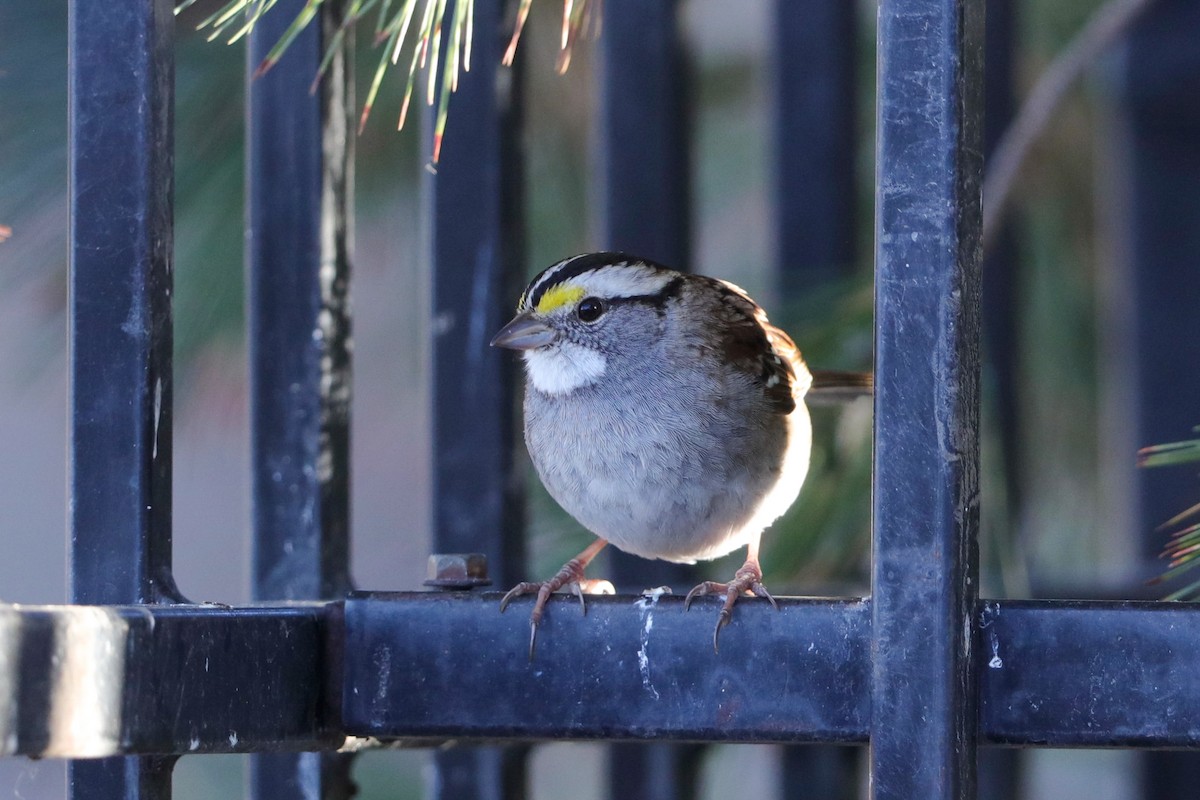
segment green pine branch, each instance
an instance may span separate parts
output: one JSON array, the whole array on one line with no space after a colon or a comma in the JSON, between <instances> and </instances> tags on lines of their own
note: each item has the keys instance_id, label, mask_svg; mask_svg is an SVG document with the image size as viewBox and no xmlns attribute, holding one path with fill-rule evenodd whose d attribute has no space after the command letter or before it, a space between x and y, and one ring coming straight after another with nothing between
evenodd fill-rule
<instances>
[{"instance_id":1,"label":"green pine branch","mask_svg":"<svg viewBox=\"0 0 1200 800\"><path fill-rule=\"evenodd\" d=\"M358 0L349 0L342 25L330 40L314 81L314 88L324 74L348 32L374 12L374 45L382 51L360 115L359 130L361 134L373 109L385 74L398 63L402 53L409 48L407 81L400 106L397 128L403 130L419 70L426 70L425 101L431 108L437 102L432 161L438 163L447 122L450 97L456 91L461 74L470 70L475 0L457 0L447 25L447 0ZM209 31L208 40L224 38L231 45L249 34L263 15L270 11L277 0L229 0L223 7L199 23L196 29ZM572 47L581 33L598 32L602 0L563 0L562 36L557 67L560 74L569 66ZM312 23L325 0L309 0L255 70L255 78L274 67L298 35ZM520 0L514 32L501 63L511 66L533 0ZM197 0L183 0L176 6L177 15Z\"/></svg>"}]
</instances>

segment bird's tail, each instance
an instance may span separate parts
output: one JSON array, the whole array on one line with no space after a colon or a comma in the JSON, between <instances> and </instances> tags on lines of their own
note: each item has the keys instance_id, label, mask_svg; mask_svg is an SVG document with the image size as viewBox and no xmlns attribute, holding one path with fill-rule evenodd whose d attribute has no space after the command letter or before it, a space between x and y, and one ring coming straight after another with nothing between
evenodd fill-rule
<instances>
[{"instance_id":1,"label":"bird's tail","mask_svg":"<svg viewBox=\"0 0 1200 800\"><path fill-rule=\"evenodd\" d=\"M869 372L837 371L826 370L812 370L813 382L806 395L807 399L821 403L847 402L856 398L873 395L874 385L873 374Z\"/></svg>"}]
</instances>

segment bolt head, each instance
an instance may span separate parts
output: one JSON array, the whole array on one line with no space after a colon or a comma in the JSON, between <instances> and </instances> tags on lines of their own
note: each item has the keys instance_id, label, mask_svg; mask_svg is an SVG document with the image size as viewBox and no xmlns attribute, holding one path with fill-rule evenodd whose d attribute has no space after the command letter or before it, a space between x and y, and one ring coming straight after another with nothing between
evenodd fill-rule
<instances>
[{"instance_id":1,"label":"bolt head","mask_svg":"<svg viewBox=\"0 0 1200 800\"><path fill-rule=\"evenodd\" d=\"M427 578L424 582L424 586L450 590L471 588L489 585L487 558L484 554L471 553L469 554L431 554L428 561Z\"/></svg>"}]
</instances>

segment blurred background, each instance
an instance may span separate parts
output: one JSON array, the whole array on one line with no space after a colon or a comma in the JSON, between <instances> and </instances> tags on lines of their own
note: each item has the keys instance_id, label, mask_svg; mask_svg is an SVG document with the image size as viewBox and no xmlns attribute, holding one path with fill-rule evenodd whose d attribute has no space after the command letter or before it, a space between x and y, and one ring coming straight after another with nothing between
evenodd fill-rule
<instances>
[{"instance_id":1,"label":"blurred background","mask_svg":"<svg viewBox=\"0 0 1200 800\"><path fill-rule=\"evenodd\" d=\"M1009 380L1020 426L1004 447L995 371L989 371L984 425L983 594L990 596L1156 596L1141 584L1158 569L1148 558L1147 519L1165 520L1200 498L1194 474L1134 473L1135 450L1157 441L1140 439L1143 400L1134 394L1133 310L1154 307L1132 294L1130 210L1141 201L1131 186L1128 46L1118 45L1095 62L1061 106L1018 176L1007 255L984 280L1009 286L1012 304L1006 342L1017 355ZM0 219L13 235L0 244L0 449L0 601L56 604L66 598L65 487L66 483L67 27L65 3L7 2L0 3ZM191 29L215 4L202 2L178 20L177 37L175 572L181 589L191 599L237 604L249 599L249 454L243 312L243 47L207 41ZM772 273L770 59L772 1L682 0L680 7L693 80L694 268L744 285L794 337L813 366L849 370L870 366L875 4L861 0L857 33L857 221L852 259L837 282L809 296L785 301ZM353 574L361 589L418 588L429 549L428 318L418 187L427 158L415 126L397 135L392 128L404 79L392 75L358 144L354 273ZM529 272L599 245L592 178L597 46L581 41L566 76L555 74L561 8L548 0L534 4L518 57L525 60ZM767 584L779 593L865 593L870 507L870 402L817 412L818 450L801 501L766 537ZM1023 797L1133 800L1138 782L1133 753L1030 750L1022 779ZM1096 0L1014 1L994 4L1013 20L1012 75L1020 97L1100 6ZM605 790L602 748L579 744L537 748L531 797L600 798ZM775 747L710 747L701 781L704 797L723 797L760 777L762 797L776 796ZM589 538L542 493L531 480L531 575L550 574ZM416 798L422 796L424 753L367 752L354 768L365 798ZM177 799L240 795L245 759L236 755L183 758L176 771ZM53 798L64 794L62 764L3 758L0 762L0 797ZM1193 327L1155 365L1179 376L1177 403L1197 410ZM1196 306L1194 258L1161 286ZM364 93L376 56L365 36L359 44L359 91ZM1140 500L1145 480L1173 486L1149 509ZM1196 56L1175 65L1194 87ZM1188 438L1195 415L1162 440ZM1196 147L1178 156L1195 169ZM1196 201L1180 198L1174 209L1196 209ZM455 135L453 102L446 136Z\"/></svg>"}]
</instances>

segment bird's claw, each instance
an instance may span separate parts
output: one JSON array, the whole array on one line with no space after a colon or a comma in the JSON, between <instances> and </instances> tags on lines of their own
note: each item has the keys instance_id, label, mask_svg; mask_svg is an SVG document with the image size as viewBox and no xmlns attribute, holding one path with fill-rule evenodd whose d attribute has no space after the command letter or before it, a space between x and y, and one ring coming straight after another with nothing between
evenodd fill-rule
<instances>
[{"instance_id":1,"label":"bird's claw","mask_svg":"<svg viewBox=\"0 0 1200 800\"><path fill-rule=\"evenodd\" d=\"M756 583L751 588L752 593L756 596L768 600L774 610L778 611L779 609L778 603L765 587L762 583Z\"/></svg>"},{"instance_id":2,"label":"bird's claw","mask_svg":"<svg viewBox=\"0 0 1200 800\"><path fill-rule=\"evenodd\" d=\"M531 593L539 588L539 584L523 582L518 584L508 591L501 600L499 609L502 614L504 612L512 600L525 594Z\"/></svg>"},{"instance_id":3,"label":"bird's claw","mask_svg":"<svg viewBox=\"0 0 1200 800\"><path fill-rule=\"evenodd\" d=\"M600 579L595 580L589 579L574 580L557 587L550 588L554 581L552 580L540 583L521 583L509 591L501 601L500 610L502 614L511 600L519 596L537 591L538 597L531 615L530 626L529 661L534 659L538 626L544 614L546 604L550 596L559 588L567 587L578 597L582 613L586 617L587 609L585 593L614 594L615 590L609 581Z\"/></svg>"},{"instance_id":4,"label":"bird's claw","mask_svg":"<svg viewBox=\"0 0 1200 800\"><path fill-rule=\"evenodd\" d=\"M600 593L615 594L615 589L609 581L600 579L587 579L583 577L583 565L576 559L572 559L553 577L545 581L537 582L523 582L516 585L505 594L500 603L500 610L502 614L513 600L523 595L536 593L537 596L530 617L530 627L529 658L531 662L534 657L538 627L543 617L547 603L553 593L565 587L571 591L578 597L582 613L586 616L587 608L585 593Z\"/></svg>"},{"instance_id":5,"label":"bird's claw","mask_svg":"<svg viewBox=\"0 0 1200 800\"><path fill-rule=\"evenodd\" d=\"M718 615L718 619L713 632L713 641L714 653L719 653L719 636L722 629L729 624L731 617L730 611L726 608L722 608Z\"/></svg>"},{"instance_id":6,"label":"bird's claw","mask_svg":"<svg viewBox=\"0 0 1200 800\"><path fill-rule=\"evenodd\" d=\"M719 636L722 629L731 621L732 609L738 598L744 594L750 594L768 600L775 610L779 608L777 602L763 584L761 570L758 564L748 560L745 565L735 573L734 579L728 583L722 583L711 581L704 581L693 588L686 597L684 607L686 612L696 597L709 594L725 594L725 601L719 613L713 636L714 652L719 653Z\"/></svg>"}]
</instances>

